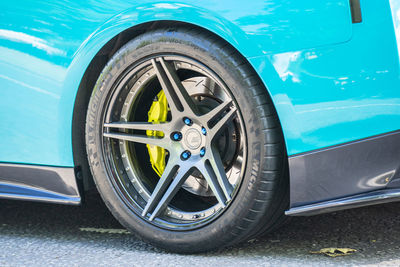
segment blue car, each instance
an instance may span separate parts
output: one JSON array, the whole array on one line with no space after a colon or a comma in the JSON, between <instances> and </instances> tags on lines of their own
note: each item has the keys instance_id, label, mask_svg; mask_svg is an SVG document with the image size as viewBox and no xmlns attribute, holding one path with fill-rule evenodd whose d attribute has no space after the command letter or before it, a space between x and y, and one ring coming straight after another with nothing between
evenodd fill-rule
<instances>
[{"instance_id":1,"label":"blue car","mask_svg":"<svg viewBox=\"0 0 400 267\"><path fill-rule=\"evenodd\" d=\"M106 205L121 224L145 241L167 250L183 253L203 252L233 245L277 229L290 216L311 215L374 204L400 200L400 1L312 0L199 1L107 0L86 1L70 0L17 0L0 2L0 198L80 205L87 191L96 187Z\"/></svg>"}]
</instances>

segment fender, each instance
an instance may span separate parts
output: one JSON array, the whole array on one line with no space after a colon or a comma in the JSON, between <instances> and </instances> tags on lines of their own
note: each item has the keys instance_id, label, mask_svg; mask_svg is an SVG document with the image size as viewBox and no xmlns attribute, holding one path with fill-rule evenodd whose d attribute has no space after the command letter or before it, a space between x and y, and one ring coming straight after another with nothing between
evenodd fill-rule
<instances>
[{"instance_id":1,"label":"fender","mask_svg":"<svg viewBox=\"0 0 400 267\"><path fill-rule=\"evenodd\" d=\"M9 89L10 93L17 88L34 83L34 87L26 87L25 102L39 98L36 112L42 117L20 116L17 122L14 117L7 117L4 121L10 120L10 130L24 134L27 143L22 145L25 153L17 153L18 141L5 134L1 136L5 144L0 153L0 161L70 167L74 165L71 140L73 109L78 89L83 76L90 63L99 51L114 37L125 30L148 22L165 20L189 23L213 32L236 48L244 57L251 58L264 56L264 64L271 65L266 55L349 42L352 36L351 14L348 0L304 1L288 0L277 1L271 0L250 2L223 0L215 2L210 0L198 1L185 0L179 3L172 1L154 2L150 0L135 1L105 0L87 3L83 2L72 3L68 6L51 3L43 3L38 0L23 0L20 5L32 6L31 14L22 14L23 21L18 23L31 26L27 28L18 28L12 23L2 25L1 40L7 44L0 48L2 53L9 56L1 58L7 66L6 82L14 84ZM22 113L24 102L16 99L11 99L6 103L15 114ZM15 19L20 9L10 10L4 14L6 21ZM25 66L17 73L12 73L14 66ZM272 75L276 75L276 70L270 66ZM54 9L52 14L45 11L50 8ZM45 29L41 31L34 30L41 28ZM9 91L5 90L3 96Z\"/></svg>"},{"instance_id":2,"label":"fender","mask_svg":"<svg viewBox=\"0 0 400 267\"><path fill-rule=\"evenodd\" d=\"M350 40L352 32L349 2L345 0L325 1L321 2L309 1L305 4L297 1L286 0L278 4L274 1L266 1L269 3L258 3L260 9L265 8L263 12L253 12L258 9L254 6L250 8L244 4L237 3L236 14L228 13L229 20L219 14L223 12L212 11L221 7L212 7L212 10L181 3L163 2L141 5L131 8L111 18L89 36L74 54L74 58L68 69L68 74L65 80L62 98L69 101L68 110L62 111L71 115L68 125L72 124L72 108L80 81L89 63L103 46L114 37L125 30L145 23L162 20L177 21L192 24L210 31L216 34L229 43L247 58L285 51L291 51L295 49L340 43ZM276 75L276 71L272 68L272 64L268 63L271 75ZM255 23L260 21L260 15L265 22L261 25ZM221 1L226 7L229 1ZM292 6L290 10L284 6Z\"/></svg>"}]
</instances>

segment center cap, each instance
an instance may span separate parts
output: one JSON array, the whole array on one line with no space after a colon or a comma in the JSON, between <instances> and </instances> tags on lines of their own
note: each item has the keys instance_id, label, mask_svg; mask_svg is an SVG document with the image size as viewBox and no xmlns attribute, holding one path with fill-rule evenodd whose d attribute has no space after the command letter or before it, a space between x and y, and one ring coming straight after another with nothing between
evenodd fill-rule
<instances>
[{"instance_id":1,"label":"center cap","mask_svg":"<svg viewBox=\"0 0 400 267\"><path fill-rule=\"evenodd\" d=\"M191 149L194 150L198 149L202 143L202 137L201 132L196 129L192 128L188 130L187 131L184 138L184 139L186 146Z\"/></svg>"}]
</instances>

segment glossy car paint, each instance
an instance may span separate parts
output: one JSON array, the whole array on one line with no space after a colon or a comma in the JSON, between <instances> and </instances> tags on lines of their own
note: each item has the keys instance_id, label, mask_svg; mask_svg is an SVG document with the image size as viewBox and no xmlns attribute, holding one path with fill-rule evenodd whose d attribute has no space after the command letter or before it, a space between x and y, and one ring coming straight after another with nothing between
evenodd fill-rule
<instances>
[{"instance_id":1,"label":"glossy car paint","mask_svg":"<svg viewBox=\"0 0 400 267\"><path fill-rule=\"evenodd\" d=\"M361 23L352 25L348 0L304 1L285 0L281 1L271 0L246 2L240 1L185 1L181 2L125 1L59 1L20 0L10 3L0 2L0 144L0 162L21 163L73 167L71 132L73 108L79 84L90 62L102 47L115 36L130 27L157 20L171 20L191 23L215 33L232 45L249 60L265 84L273 100L283 128L288 154L292 156L382 134L400 129L399 49L400 45L400 6L397 0L377 1L363 1L361 6L363 19ZM363 192L362 188L355 185L352 190L329 195L330 199ZM346 173L337 183L346 186ZM295 189L300 195L307 191L304 187ZM304 203L318 201L310 197ZM328 184L318 184L325 190ZM312 165L306 172L312 172Z\"/></svg>"},{"instance_id":2,"label":"glossy car paint","mask_svg":"<svg viewBox=\"0 0 400 267\"><path fill-rule=\"evenodd\" d=\"M136 1L59 1L20 0L12 2L1 1L0 38L0 123L0 138L1 142L0 161L7 162L51 165L58 166L73 166L71 138L72 113L76 95L81 79L89 63L100 49L113 37L126 29L139 24L156 20L176 20L194 24L216 33L234 46L246 57L256 57L261 55L345 42L351 38L352 29L349 5L347 0L315 1L254 1L250 4L242 1L187 1L179 3L172 2ZM270 64L268 57L262 57L259 61Z\"/></svg>"},{"instance_id":3,"label":"glossy car paint","mask_svg":"<svg viewBox=\"0 0 400 267\"><path fill-rule=\"evenodd\" d=\"M363 23L353 24L353 34L351 40L342 44L276 54L272 54L267 56L272 65L273 71L264 58L258 58L251 61L261 75L273 97L284 131L289 155L300 153L347 142L400 129L400 94L398 40L395 34L389 1L363 1L362 5ZM395 14L399 10L398 5L392 9Z\"/></svg>"}]
</instances>

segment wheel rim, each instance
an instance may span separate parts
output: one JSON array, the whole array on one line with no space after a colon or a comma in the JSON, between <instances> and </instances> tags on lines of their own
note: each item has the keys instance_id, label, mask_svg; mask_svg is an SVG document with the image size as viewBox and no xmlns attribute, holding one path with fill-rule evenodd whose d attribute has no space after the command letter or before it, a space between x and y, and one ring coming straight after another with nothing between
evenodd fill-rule
<instances>
[{"instance_id":1,"label":"wheel rim","mask_svg":"<svg viewBox=\"0 0 400 267\"><path fill-rule=\"evenodd\" d=\"M232 95L217 75L205 66L190 58L178 55L164 55L146 59L139 64L132 66L122 75L111 91L104 114L102 131L103 149L107 172L120 197L135 213L148 222L167 229L182 230L197 228L219 217L227 208L238 191L244 172L247 152L246 139L242 118ZM144 121L148 103L162 89L168 101L169 113L167 122L155 124ZM151 145L163 148L167 151L166 165L161 177L157 178L146 165L146 156L145 145ZM163 137L148 137L146 131L163 132Z\"/></svg>"}]
</instances>

